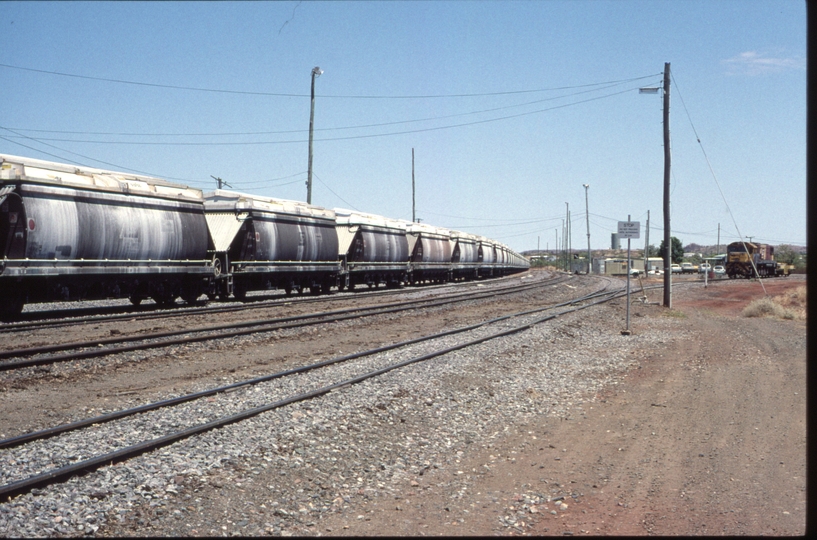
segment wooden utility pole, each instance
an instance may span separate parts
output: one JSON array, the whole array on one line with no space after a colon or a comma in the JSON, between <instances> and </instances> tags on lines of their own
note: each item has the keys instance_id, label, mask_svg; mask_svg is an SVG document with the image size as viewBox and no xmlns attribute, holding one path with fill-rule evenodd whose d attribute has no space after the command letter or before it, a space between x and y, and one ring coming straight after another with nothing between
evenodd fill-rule
<instances>
[{"instance_id":1,"label":"wooden utility pole","mask_svg":"<svg viewBox=\"0 0 817 540\"><path fill-rule=\"evenodd\" d=\"M664 155L664 185L663 202L665 251L664 256L664 294L663 305L668 308L672 308L671 295L672 286L671 265L671 256L672 252L670 218L670 178L671 156L669 122L670 86L670 62L665 63L663 87L664 91L663 102L663 127Z\"/></svg>"},{"instance_id":2,"label":"wooden utility pole","mask_svg":"<svg viewBox=\"0 0 817 540\"><path fill-rule=\"evenodd\" d=\"M414 156L414 148L412 148L412 222L416 222L415 205L415 179Z\"/></svg>"},{"instance_id":3,"label":"wooden utility pole","mask_svg":"<svg viewBox=\"0 0 817 540\"><path fill-rule=\"evenodd\" d=\"M229 187L232 188L230 184L225 181L224 181L219 177L212 176L210 177L217 181L217 189L221 190L223 186Z\"/></svg>"},{"instance_id":4,"label":"wooden utility pole","mask_svg":"<svg viewBox=\"0 0 817 540\"><path fill-rule=\"evenodd\" d=\"M312 200L312 173L313 151L313 134L314 118L315 96L315 78L324 72L317 66L313 68L311 75L311 99L310 112L308 153L307 204L311 204Z\"/></svg>"}]
</instances>

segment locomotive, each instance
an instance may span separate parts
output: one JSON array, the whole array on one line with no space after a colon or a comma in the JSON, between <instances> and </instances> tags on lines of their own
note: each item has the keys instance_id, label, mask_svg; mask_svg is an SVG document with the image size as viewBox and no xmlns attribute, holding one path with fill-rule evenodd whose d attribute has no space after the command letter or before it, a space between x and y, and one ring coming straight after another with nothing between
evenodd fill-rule
<instances>
[{"instance_id":1,"label":"locomotive","mask_svg":"<svg viewBox=\"0 0 817 540\"><path fill-rule=\"evenodd\" d=\"M732 279L739 277L751 278L756 277L776 277L781 276L788 277L793 266L774 261L774 247L770 245L748 242L733 242L727 246L727 258L725 268L726 274Z\"/></svg>"},{"instance_id":2,"label":"locomotive","mask_svg":"<svg viewBox=\"0 0 817 540\"><path fill-rule=\"evenodd\" d=\"M366 285L371 288L500 276L529 269L529 261L497 241L462 232L343 209L329 209L297 202L222 190L206 192L156 178L0 154L0 317L9 318L21 313L25 303L127 297L136 305L148 297L160 304L173 304L179 297L191 304L204 294L211 298L243 300L248 291L282 289L287 293L304 292L323 293Z\"/></svg>"}]
</instances>

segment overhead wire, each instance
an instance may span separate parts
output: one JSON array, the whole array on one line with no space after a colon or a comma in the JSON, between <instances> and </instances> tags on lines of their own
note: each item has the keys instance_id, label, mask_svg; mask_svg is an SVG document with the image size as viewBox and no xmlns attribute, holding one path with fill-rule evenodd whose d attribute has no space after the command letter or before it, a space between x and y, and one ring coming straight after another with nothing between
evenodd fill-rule
<instances>
[{"instance_id":1,"label":"overhead wire","mask_svg":"<svg viewBox=\"0 0 817 540\"><path fill-rule=\"evenodd\" d=\"M587 90L562 96L557 96L511 105L461 113L414 119L349 126L314 128L312 132L349 130L424 122L480 114L521 107L564 98L573 97L583 94L611 88L623 84L619 82L591 90ZM116 132L98 132L18 128L10 127L20 132L52 133L74 135L106 135L136 137L205 137L273 135L308 132L308 129L244 132L184 133L138 133ZM131 141L87 141L72 139L59 139L44 138L40 140L79 142L103 144L131 144Z\"/></svg>"},{"instance_id":2,"label":"overhead wire","mask_svg":"<svg viewBox=\"0 0 817 540\"><path fill-rule=\"evenodd\" d=\"M347 201L328 186L313 170L313 176L325 187L334 195L350 208L355 211L362 212L360 210Z\"/></svg>"},{"instance_id":3,"label":"overhead wire","mask_svg":"<svg viewBox=\"0 0 817 540\"><path fill-rule=\"evenodd\" d=\"M314 139L315 142L324 142L374 138L427 132L458 128L500 121L532 115L582 104L623 94L631 91L636 88L629 88L620 91L546 108L498 117L440 126L381 133L319 138ZM90 144L160 146L250 146L305 143L309 139L298 139L271 141L193 142L137 141L112 141L42 138L38 138L27 136L14 132L16 135L31 140ZM4 129L13 132L10 128L0 126Z\"/></svg>"},{"instance_id":4,"label":"overhead wire","mask_svg":"<svg viewBox=\"0 0 817 540\"><path fill-rule=\"evenodd\" d=\"M180 90L228 94L268 96L281 97L310 97L310 94L283 93L220 89L153 83L83 75L11 65L0 62L0 68L6 68L58 76L122 84ZM533 93L549 91L571 89L616 83L632 82L660 75L660 73L641 77L580 85L538 89L460 94L416 95L325 95L321 94L321 98L362 99L426 99L478 97Z\"/></svg>"},{"instance_id":5,"label":"overhead wire","mask_svg":"<svg viewBox=\"0 0 817 540\"><path fill-rule=\"evenodd\" d=\"M160 177L160 175L130 168L120 165L94 158L46 143L30 137L22 136L22 138L30 140L54 149L64 152L96 162L111 166L118 169L148 176ZM0 136L0 139L50 156L72 164L82 165L73 159L63 157L43 150L32 147L10 139L6 137ZM187 182L188 180L181 179L165 176L161 176L161 178ZM1 126L0 129L4 129L13 133L21 135Z\"/></svg>"},{"instance_id":6,"label":"overhead wire","mask_svg":"<svg viewBox=\"0 0 817 540\"><path fill-rule=\"evenodd\" d=\"M710 172L725 205L728 213L739 236L744 249L749 253L733 213L724 194L707 154L701 141L682 96L678 85L673 74L671 74L672 80L690 124L699 146L703 154ZM748 257L757 277L759 275L756 266L752 257ZM759 280L762 288L765 295L768 295L762 280Z\"/></svg>"}]
</instances>

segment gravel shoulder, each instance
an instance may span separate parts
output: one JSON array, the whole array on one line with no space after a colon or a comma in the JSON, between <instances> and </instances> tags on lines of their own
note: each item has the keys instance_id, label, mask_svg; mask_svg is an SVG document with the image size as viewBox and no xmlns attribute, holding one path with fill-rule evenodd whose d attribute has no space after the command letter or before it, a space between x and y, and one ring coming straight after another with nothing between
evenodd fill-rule
<instances>
[{"instance_id":1,"label":"gravel shoulder","mask_svg":"<svg viewBox=\"0 0 817 540\"><path fill-rule=\"evenodd\" d=\"M393 372L377 380L335 391L315 402L295 404L57 485L0 503L0 534L5 536L482 535L534 534L803 535L806 529L806 321L739 317L743 305L762 295L758 283L741 280L704 288L702 284L674 288L673 309L636 302L631 306L631 335L623 336L625 301L565 316L556 322ZM349 337L343 350L373 338L397 342L408 322L440 327L486 316L485 304L415 321L406 318L359 327L337 327L332 333ZM258 368L255 360L273 350L281 359L336 353L333 347L310 351L308 344L319 337L317 331L287 342L275 336L248 347L222 374L237 378ZM217 352L186 351L178 362L204 368L201 384L216 376ZM806 284L795 276L766 285L781 290ZM116 388L122 390L130 369L117 376ZM660 301L661 291L650 291L649 301ZM21 390L7 389L5 400Z\"/></svg>"},{"instance_id":2,"label":"gravel shoulder","mask_svg":"<svg viewBox=\"0 0 817 540\"><path fill-rule=\"evenodd\" d=\"M330 521L331 534L582 535L804 535L806 530L806 321L739 317L741 309L757 296L757 283L735 282L707 290L698 285L674 292L669 339L656 348L629 351L639 359L627 373L579 407L560 415L545 415L511 424L505 437L492 448L476 452L460 467L485 473L476 475L465 496L452 500L452 494L409 489L412 506L393 501L372 503L361 521L353 512ZM668 317L663 307L634 307L634 336L657 331L654 320ZM802 284L780 281L771 287L772 295Z\"/></svg>"}]
</instances>

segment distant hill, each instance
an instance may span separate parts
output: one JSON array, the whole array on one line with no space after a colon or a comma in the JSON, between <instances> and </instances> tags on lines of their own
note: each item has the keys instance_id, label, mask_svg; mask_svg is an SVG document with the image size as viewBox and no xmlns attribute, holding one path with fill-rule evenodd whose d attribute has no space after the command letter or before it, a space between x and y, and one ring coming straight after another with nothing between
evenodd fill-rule
<instances>
[{"instance_id":1,"label":"distant hill","mask_svg":"<svg viewBox=\"0 0 817 540\"><path fill-rule=\"evenodd\" d=\"M696 243L691 243L683 247L685 253L695 253L714 254L719 249L719 253L725 253L727 244L721 244L720 246L712 245L700 245ZM797 253L800 254L805 254L807 250L805 246L788 245ZM780 245L772 244L776 249ZM779 244L783 246L787 244Z\"/></svg>"}]
</instances>

